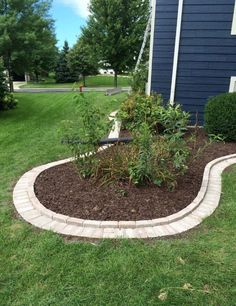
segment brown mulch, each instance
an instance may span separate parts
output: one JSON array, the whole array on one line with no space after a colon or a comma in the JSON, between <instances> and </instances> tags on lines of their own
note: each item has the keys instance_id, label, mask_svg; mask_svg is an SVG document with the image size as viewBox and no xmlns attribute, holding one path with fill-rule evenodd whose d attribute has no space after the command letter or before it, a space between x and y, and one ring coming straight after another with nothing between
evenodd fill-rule
<instances>
[{"instance_id":1,"label":"brown mulch","mask_svg":"<svg viewBox=\"0 0 236 306\"><path fill-rule=\"evenodd\" d=\"M52 168L45 171L37 178L35 185L35 191L36 195L42 204L47 208L57 213L84 219L97 220L123 220L121 221L151 219L168 216L181 210L190 204L198 194L201 184L203 174L206 164L212 160L225 155L236 153L236 143L213 143L195 160L190 160L188 172L183 176L179 178L177 187L173 192L169 191L167 187L160 188L156 186L140 187L130 186L126 183L118 183L114 185L100 187L100 183L95 184L92 180L81 180L78 175L76 167L73 163L69 163ZM203 130L199 129L197 133L197 147L193 150L193 154L197 153L198 148L202 147L207 139ZM109 149L105 153L109 155Z\"/></svg>"},{"instance_id":2,"label":"brown mulch","mask_svg":"<svg viewBox=\"0 0 236 306\"><path fill-rule=\"evenodd\" d=\"M121 138L132 137L130 131L126 129L122 129L120 132L119 138L120 137Z\"/></svg>"}]
</instances>

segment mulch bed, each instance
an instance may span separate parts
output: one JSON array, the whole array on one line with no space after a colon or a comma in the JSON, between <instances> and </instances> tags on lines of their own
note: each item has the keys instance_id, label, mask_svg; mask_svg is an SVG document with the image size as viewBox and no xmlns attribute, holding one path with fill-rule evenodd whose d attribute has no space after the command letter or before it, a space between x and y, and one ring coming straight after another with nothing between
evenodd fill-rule
<instances>
[{"instance_id":1,"label":"mulch bed","mask_svg":"<svg viewBox=\"0 0 236 306\"><path fill-rule=\"evenodd\" d=\"M80 180L76 167L73 163L69 163L52 168L43 172L37 179L35 183L35 193L41 203L47 208L55 212L73 217L85 219L106 221L110 220L123 221L132 221L152 219L163 217L173 214L181 210L190 204L198 194L201 185L204 169L207 163L216 158L227 155L236 153L236 143L213 143L195 160L190 160L188 165L189 169L185 175L179 178L177 188L172 192L166 187L149 186L145 187L137 187L121 182L114 185L107 186L103 186L99 183L95 183L91 180ZM193 152L194 155L199 148L203 146L207 138L203 129L197 131L197 144ZM105 151L109 156L109 149ZM123 191L125 191L125 197Z\"/></svg>"}]
</instances>

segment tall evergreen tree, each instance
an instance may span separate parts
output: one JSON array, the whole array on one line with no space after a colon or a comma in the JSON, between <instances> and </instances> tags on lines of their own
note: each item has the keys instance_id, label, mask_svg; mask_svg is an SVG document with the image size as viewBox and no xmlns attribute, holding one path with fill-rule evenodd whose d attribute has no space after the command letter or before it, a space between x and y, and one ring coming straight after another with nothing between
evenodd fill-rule
<instances>
[{"instance_id":1,"label":"tall evergreen tree","mask_svg":"<svg viewBox=\"0 0 236 306\"><path fill-rule=\"evenodd\" d=\"M63 83L76 81L76 76L73 76L69 67L68 61L68 57L70 49L67 41L65 41L64 44L63 48L60 53L59 56L56 68L56 82L59 83Z\"/></svg>"},{"instance_id":2,"label":"tall evergreen tree","mask_svg":"<svg viewBox=\"0 0 236 306\"><path fill-rule=\"evenodd\" d=\"M124 0L91 0L90 9L91 14L88 21L87 26L83 28L83 37L94 52L94 56L104 63L109 65L109 67L115 71L115 86L117 86L117 75L123 71L128 71L133 69L136 63L141 47L146 26L148 21L149 13L149 0L134 0L130 1Z\"/></svg>"}]
</instances>

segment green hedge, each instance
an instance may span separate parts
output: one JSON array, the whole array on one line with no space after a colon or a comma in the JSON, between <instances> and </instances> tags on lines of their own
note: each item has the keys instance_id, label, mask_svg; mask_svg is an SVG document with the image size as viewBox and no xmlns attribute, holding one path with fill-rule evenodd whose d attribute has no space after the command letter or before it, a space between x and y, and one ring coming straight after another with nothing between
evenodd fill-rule
<instances>
[{"instance_id":1,"label":"green hedge","mask_svg":"<svg viewBox=\"0 0 236 306\"><path fill-rule=\"evenodd\" d=\"M208 134L221 135L225 138L226 141L236 141L236 93L225 93L227 94L222 94L215 97L210 98L205 108L205 129Z\"/></svg>"}]
</instances>

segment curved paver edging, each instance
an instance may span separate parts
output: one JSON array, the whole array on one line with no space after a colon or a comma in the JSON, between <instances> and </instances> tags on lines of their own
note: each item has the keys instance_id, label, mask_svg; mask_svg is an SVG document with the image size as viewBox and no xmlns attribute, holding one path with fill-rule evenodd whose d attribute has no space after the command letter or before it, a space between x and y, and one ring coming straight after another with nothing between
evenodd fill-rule
<instances>
[{"instance_id":1,"label":"curved paver edging","mask_svg":"<svg viewBox=\"0 0 236 306\"><path fill-rule=\"evenodd\" d=\"M179 212L168 217L150 220L134 221L99 221L79 219L55 213L45 208L38 200L34 192L34 184L36 179L41 173L47 169L72 161L72 158L59 161L40 166L33 169L23 175L15 186L13 194L13 201L16 209L23 219L35 226L44 229L53 231L61 234L81 237L92 238L151 238L167 236L179 234L195 227L201 223L204 219L212 214L219 205L221 194L221 175L225 168L236 163L236 153L216 159L206 165L204 173L201 188L197 196L191 204ZM110 138L114 138L118 137L120 129L120 123L116 120L114 126L109 136ZM109 146L105 146L100 149L103 150ZM114 116L115 112L110 115Z\"/></svg>"}]
</instances>

